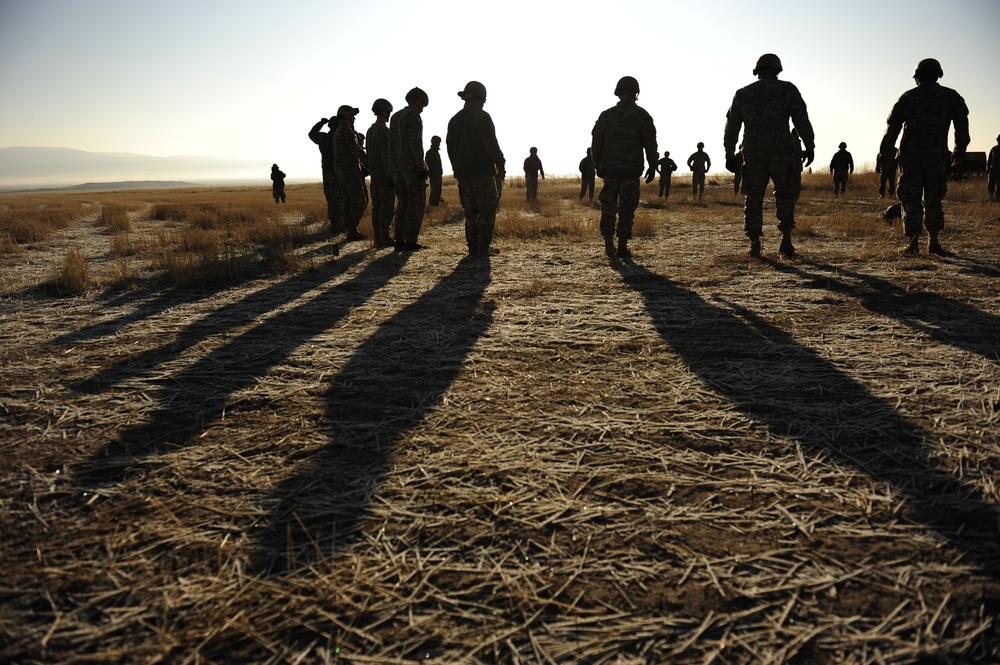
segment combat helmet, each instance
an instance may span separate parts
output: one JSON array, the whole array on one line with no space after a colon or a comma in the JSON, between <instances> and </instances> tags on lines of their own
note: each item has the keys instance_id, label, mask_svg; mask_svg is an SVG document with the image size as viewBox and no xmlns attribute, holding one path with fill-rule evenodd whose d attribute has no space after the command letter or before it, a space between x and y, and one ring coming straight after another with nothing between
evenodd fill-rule
<instances>
[{"instance_id":1,"label":"combat helmet","mask_svg":"<svg viewBox=\"0 0 1000 665\"><path fill-rule=\"evenodd\" d=\"M847 146L846 142L841 142L838 147L840 148L838 149L846 149L847 147Z\"/></svg>"},{"instance_id":2,"label":"combat helmet","mask_svg":"<svg viewBox=\"0 0 1000 665\"><path fill-rule=\"evenodd\" d=\"M920 61L914 71L913 78L918 81L935 81L943 76L943 70L940 64L936 59L928 58Z\"/></svg>"},{"instance_id":3,"label":"combat helmet","mask_svg":"<svg viewBox=\"0 0 1000 665\"><path fill-rule=\"evenodd\" d=\"M757 75L763 71L772 71L777 74L784 70L778 56L770 52L759 57L752 74Z\"/></svg>"},{"instance_id":4,"label":"combat helmet","mask_svg":"<svg viewBox=\"0 0 1000 665\"><path fill-rule=\"evenodd\" d=\"M484 101L487 97L487 92L485 86L481 83L477 81L469 81L463 90L457 93L460 98L467 100L470 98L480 98Z\"/></svg>"},{"instance_id":5,"label":"combat helmet","mask_svg":"<svg viewBox=\"0 0 1000 665\"><path fill-rule=\"evenodd\" d=\"M372 105L372 112L377 115L389 115L393 110L392 104L387 100L383 98L377 98Z\"/></svg>"},{"instance_id":6,"label":"combat helmet","mask_svg":"<svg viewBox=\"0 0 1000 665\"><path fill-rule=\"evenodd\" d=\"M405 99L408 103L417 102L427 106L429 103L429 99L426 92L418 87L414 87L406 94Z\"/></svg>"},{"instance_id":7,"label":"combat helmet","mask_svg":"<svg viewBox=\"0 0 1000 665\"><path fill-rule=\"evenodd\" d=\"M620 78L616 86L614 93L617 97L623 90L629 90L634 91L637 95L640 91L638 81L633 77L629 76L625 76Z\"/></svg>"}]
</instances>

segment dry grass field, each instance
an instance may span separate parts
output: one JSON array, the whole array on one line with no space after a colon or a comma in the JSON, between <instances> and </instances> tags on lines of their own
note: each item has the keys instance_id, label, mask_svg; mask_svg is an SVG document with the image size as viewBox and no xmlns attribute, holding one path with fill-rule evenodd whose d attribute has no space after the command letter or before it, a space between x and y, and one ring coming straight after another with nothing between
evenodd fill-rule
<instances>
[{"instance_id":1,"label":"dry grass field","mask_svg":"<svg viewBox=\"0 0 1000 665\"><path fill-rule=\"evenodd\" d=\"M998 663L1000 652L1000 206L987 202L983 182L954 184L946 202L945 256L900 257L901 224L882 221L874 174L855 175L845 200L833 200L828 174L809 176L799 206L798 257L783 258L770 220L761 259L748 258L741 208L725 178L711 178L704 205L696 205L679 177L668 205L645 185L631 261L610 261L596 232L600 211L578 199L574 181L545 180L532 206L517 187L505 190L492 259L467 259L456 188L446 182L444 205L429 212L421 238L426 251L398 254L355 241L334 251L319 185L290 186L287 205L275 206L268 188L0 194L0 661L15 663L810 663Z\"/></svg>"}]
</instances>

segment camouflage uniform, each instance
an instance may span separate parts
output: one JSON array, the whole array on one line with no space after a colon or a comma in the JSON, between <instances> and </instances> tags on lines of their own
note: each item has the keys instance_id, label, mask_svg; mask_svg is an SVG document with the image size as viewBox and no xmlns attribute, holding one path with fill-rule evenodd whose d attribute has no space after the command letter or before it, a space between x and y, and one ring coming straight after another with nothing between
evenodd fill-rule
<instances>
[{"instance_id":1,"label":"camouflage uniform","mask_svg":"<svg viewBox=\"0 0 1000 665\"><path fill-rule=\"evenodd\" d=\"M607 238L614 235L626 240L631 238L634 215L639 202L640 181L644 168L643 157L654 170L658 160L655 125L650 114L634 102L622 101L601 113L592 131L592 155L598 175L604 180L599 196L602 211L600 223L600 233Z\"/></svg>"},{"instance_id":2,"label":"camouflage uniform","mask_svg":"<svg viewBox=\"0 0 1000 665\"><path fill-rule=\"evenodd\" d=\"M465 106L449 121L446 139L447 151L458 183L460 200L465 214L465 232L469 255L489 255L494 232L500 188L505 170L505 159L497 141L494 124L490 115L482 109L477 88L470 83L464 92L458 94L467 100ZM485 88L478 84L482 91L481 96L485 98ZM475 96L468 94L470 90L477 91Z\"/></svg>"},{"instance_id":3,"label":"camouflage uniform","mask_svg":"<svg viewBox=\"0 0 1000 665\"><path fill-rule=\"evenodd\" d=\"M949 160L948 137L950 126L954 122L956 153L962 154L970 141L967 104L955 90L939 85L936 80L923 82L900 97L888 116L886 131L881 143L880 152L886 154L895 149L896 138L902 130L899 148L899 162L900 174L897 190L898 197L901 203L904 232L912 238L918 236L924 226L933 235L944 228L942 200L947 188L947 172Z\"/></svg>"},{"instance_id":4,"label":"camouflage uniform","mask_svg":"<svg viewBox=\"0 0 1000 665\"><path fill-rule=\"evenodd\" d=\"M896 190L898 163L898 150L894 148L887 153L880 152L877 156L876 163L876 169L880 174L880 181L879 190L880 198L884 198L888 184L888 192L890 196L895 196Z\"/></svg>"},{"instance_id":5,"label":"camouflage uniform","mask_svg":"<svg viewBox=\"0 0 1000 665\"><path fill-rule=\"evenodd\" d=\"M538 181L539 173L544 177L544 172L541 161L533 151L524 161L523 168L525 174L526 196L526 200L533 200L537 198Z\"/></svg>"},{"instance_id":6,"label":"camouflage uniform","mask_svg":"<svg viewBox=\"0 0 1000 665\"><path fill-rule=\"evenodd\" d=\"M592 201L594 197L595 177L595 172L594 163L590 153L592 153L588 148L588 153L581 161L579 165L579 171L581 175L581 188L579 198L582 200L585 195L589 193L589 199Z\"/></svg>"},{"instance_id":7,"label":"camouflage uniform","mask_svg":"<svg viewBox=\"0 0 1000 665\"><path fill-rule=\"evenodd\" d=\"M389 154L389 129L385 122L375 121L366 134L366 144L368 148L368 168L371 178L372 222L376 245L386 245L389 237L394 211L395 196Z\"/></svg>"},{"instance_id":8,"label":"camouflage uniform","mask_svg":"<svg viewBox=\"0 0 1000 665\"><path fill-rule=\"evenodd\" d=\"M705 175L711 165L710 157L700 147L696 152L691 155L687 161L688 166L692 172L692 194L696 196L704 193L705 183Z\"/></svg>"},{"instance_id":9,"label":"camouflage uniform","mask_svg":"<svg viewBox=\"0 0 1000 665\"><path fill-rule=\"evenodd\" d=\"M1000 160L1000 136L998 136L998 145L993 147L988 154L987 165L987 186L988 192L991 197L1000 197L1000 187L998 187L998 170L1000 170L1000 163L997 162Z\"/></svg>"},{"instance_id":10,"label":"camouflage uniform","mask_svg":"<svg viewBox=\"0 0 1000 665\"><path fill-rule=\"evenodd\" d=\"M309 132L308 136L319 148L321 155L321 163L324 195L327 203L328 216L333 231L343 231L341 204L336 186L336 179L334 163L333 136L333 130L321 133L320 129L329 122L324 119L316 123Z\"/></svg>"},{"instance_id":11,"label":"camouflage uniform","mask_svg":"<svg viewBox=\"0 0 1000 665\"><path fill-rule=\"evenodd\" d=\"M741 126L745 126L743 142L743 188L745 193L744 232L752 239L762 236L763 218L763 199L769 181L773 181L776 213L779 222L778 227L784 233L794 228L795 205L800 193L802 164L795 156L797 143L789 132L788 123L790 117L808 152L814 151L814 134L807 112L806 105L794 84L764 75L759 80L737 91L727 115L724 136L724 144L727 156L735 154Z\"/></svg>"},{"instance_id":12,"label":"camouflage uniform","mask_svg":"<svg viewBox=\"0 0 1000 665\"><path fill-rule=\"evenodd\" d=\"M854 164L852 155L844 148L840 148L831 159L830 168L833 176L834 190L835 195L846 192L846 186L850 173L853 173Z\"/></svg>"},{"instance_id":13,"label":"camouflage uniform","mask_svg":"<svg viewBox=\"0 0 1000 665\"><path fill-rule=\"evenodd\" d=\"M425 160L428 171L430 190L428 202L430 206L438 206L441 201L443 174L443 167L440 152L440 137L433 137L431 146L425 154ZM436 143L433 139L437 139Z\"/></svg>"},{"instance_id":14,"label":"camouflage uniform","mask_svg":"<svg viewBox=\"0 0 1000 665\"><path fill-rule=\"evenodd\" d=\"M658 161L658 169L660 173L659 186L659 197L668 198L670 193L672 173L676 171L678 167L674 161L669 156L665 156Z\"/></svg>"},{"instance_id":15,"label":"camouflage uniform","mask_svg":"<svg viewBox=\"0 0 1000 665\"><path fill-rule=\"evenodd\" d=\"M390 123L390 157L397 200L395 240L397 244L404 243L416 243L421 229L426 202L427 172L422 141L422 120L419 112L410 107L406 107L392 115Z\"/></svg>"},{"instance_id":16,"label":"camouflage uniform","mask_svg":"<svg viewBox=\"0 0 1000 665\"><path fill-rule=\"evenodd\" d=\"M348 233L356 231L367 205L367 197L360 164L366 157L365 152L359 142L357 134L353 127L341 124L333 133L334 157L334 164L336 176L336 185L339 191L343 215L343 224Z\"/></svg>"}]
</instances>

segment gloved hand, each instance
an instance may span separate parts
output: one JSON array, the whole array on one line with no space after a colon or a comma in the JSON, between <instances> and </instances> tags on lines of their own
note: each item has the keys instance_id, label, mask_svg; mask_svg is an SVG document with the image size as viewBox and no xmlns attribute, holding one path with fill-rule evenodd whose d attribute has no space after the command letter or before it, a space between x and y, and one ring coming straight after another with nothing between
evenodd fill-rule
<instances>
[{"instance_id":1,"label":"gloved hand","mask_svg":"<svg viewBox=\"0 0 1000 665\"><path fill-rule=\"evenodd\" d=\"M814 149L812 148L806 148L803 153L803 165L806 167L810 166L814 160L815 156Z\"/></svg>"},{"instance_id":2,"label":"gloved hand","mask_svg":"<svg viewBox=\"0 0 1000 665\"><path fill-rule=\"evenodd\" d=\"M963 158L965 154L964 151L960 151L956 149L953 152L951 156L951 161L950 163L952 167L956 167Z\"/></svg>"},{"instance_id":3,"label":"gloved hand","mask_svg":"<svg viewBox=\"0 0 1000 665\"><path fill-rule=\"evenodd\" d=\"M739 165L739 158L733 153L727 153L725 159L725 166L728 171L732 173L735 173Z\"/></svg>"},{"instance_id":4,"label":"gloved hand","mask_svg":"<svg viewBox=\"0 0 1000 665\"><path fill-rule=\"evenodd\" d=\"M656 170L655 166L650 166L646 172L645 177L645 183L648 184L652 182L655 178L656 174Z\"/></svg>"}]
</instances>

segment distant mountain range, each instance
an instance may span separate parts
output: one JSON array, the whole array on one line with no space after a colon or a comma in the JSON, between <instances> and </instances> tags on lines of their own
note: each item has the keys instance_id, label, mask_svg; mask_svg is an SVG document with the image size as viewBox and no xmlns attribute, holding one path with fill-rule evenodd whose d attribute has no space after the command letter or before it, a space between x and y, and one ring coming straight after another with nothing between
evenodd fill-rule
<instances>
[{"instance_id":1,"label":"distant mountain range","mask_svg":"<svg viewBox=\"0 0 1000 665\"><path fill-rule=\"evenodd\" d=\"M105 187L110 183L118 184L145 181L151 187L150 181L184 181L175 186L187 186L192 183L207 184L253 180L268 182L269 164L213 157L185 156L160 157L127 153L95 153L59 147L0 147L0 189L18 189L79 186L86 183L88 188Z\"/></svg>"}]
</instances>

